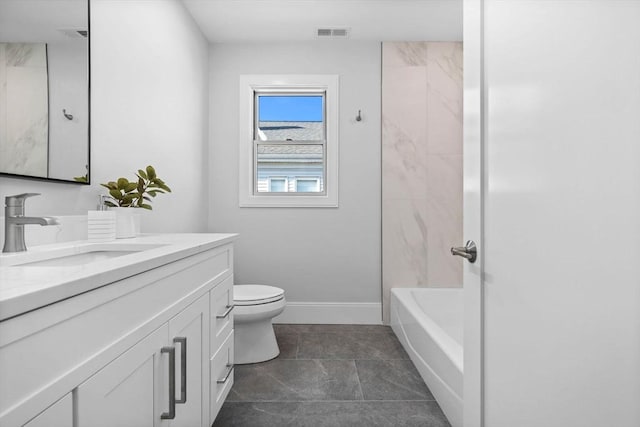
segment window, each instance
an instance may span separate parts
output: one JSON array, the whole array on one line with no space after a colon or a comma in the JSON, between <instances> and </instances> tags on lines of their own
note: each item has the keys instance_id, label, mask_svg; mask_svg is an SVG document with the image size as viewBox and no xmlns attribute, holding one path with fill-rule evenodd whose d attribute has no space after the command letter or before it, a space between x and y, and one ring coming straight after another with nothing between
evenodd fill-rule
<instances>
[{"instance_id":1,"label":"window","mask_svg":"<svg viewBox=\"0 0 640 427\"><path fill-rule=\"evenodd\" d=\"M272 181L274 176L290 176L301 174L324 175L326 145L325 116L324 111L325 91L305 93L301 92L280 93L255 91L254 157L256 161L256 167L254 193L289 192L300 192L297 187L273 189L272 185L264 186L261 181ZM324 193L322 186L316 188L304 192Z\"/></svg>"},{"instance_id":2,"label":"window","mask_svg":"<svg viewBox=\"0 0 640 427\"><path fill-rule=\"evenodd\" d=\"M287 179L285 178L276 178L270 177L268 180L269 183L268 188L266 191L271 192L287 192L288 190L287 183Z\"/></svg>"},{"instance_id":3,"label":"window","mask_svg":"<svg viewBox=\"0 0 640 427\"><path fill-rule=\"evenodd\" d=\"M317 76L253 76L245 75L240 78L241 91L240 110L240 188L239 199L241 207L260 206L265 207L300 206L337 207L338 136L337 127L338 77L329 75Z\"/></svg>"},{"instance_id":4,"label":"window","mask_svg":"<svg viewBox=\"0 0 640 427\"><path fill-rule=\"evenodd\" d=\"M307 192L311 193L320 191L320 178L297 178L295 182L296 182L296 192Z\"/></svg>"}]
</instances>

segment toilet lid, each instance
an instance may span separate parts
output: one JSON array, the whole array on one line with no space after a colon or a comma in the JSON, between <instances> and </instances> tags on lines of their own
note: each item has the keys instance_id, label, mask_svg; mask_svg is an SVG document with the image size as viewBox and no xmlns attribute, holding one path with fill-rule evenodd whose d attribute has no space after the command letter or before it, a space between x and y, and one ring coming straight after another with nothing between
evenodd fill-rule
<instances>
[{"instance_id":1,"label":"toilet lid","mask_svg":"<svg viewBox=\"0 0 640 427\"><path fill-rule=\"evenodd\" d=\"M234 285L233 289L234 295L234 305L251 305L264 304L280 300L284 297L284 290L273 286L249 284L251 285Z\"/></svg>"}]
</instances>

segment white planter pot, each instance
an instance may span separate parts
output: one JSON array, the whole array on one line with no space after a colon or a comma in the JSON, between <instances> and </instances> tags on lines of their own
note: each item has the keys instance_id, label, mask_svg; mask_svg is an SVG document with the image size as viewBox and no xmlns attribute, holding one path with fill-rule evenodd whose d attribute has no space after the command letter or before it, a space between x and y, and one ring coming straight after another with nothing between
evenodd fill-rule
<instances>
[{"instance_id":1,"label":"white planter pot","mask_svg":"<svg viewBox=\"0 0 640 427\"><path fill-rule=\"evenodd\" d=\"M116 212L116 239L125 238L133 238L140 234L141 214L141 209L125 207L119 207L115 208L110 208Z\"/></svg>"}]
</instances>

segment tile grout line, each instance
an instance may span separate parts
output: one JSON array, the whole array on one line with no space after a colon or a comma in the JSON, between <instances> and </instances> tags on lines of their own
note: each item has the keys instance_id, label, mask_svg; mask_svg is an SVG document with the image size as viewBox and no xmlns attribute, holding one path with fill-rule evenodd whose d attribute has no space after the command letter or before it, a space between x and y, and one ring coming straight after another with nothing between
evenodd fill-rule
<instances>
[{"instance_id":1,"label":"tile grout line","mask_svg":"<svg viewBox=\"0 0 640 427\"><path fill-rule=\"evenodd\" d=\"M296 344L295 359L298 360L299 349L300 347L301 334L299 333L297 333L296 336Z\"/></svg>"},{"instance_id":2,"label":"tile grout line","mask_svg":"<svg viewBox=\"0 0 640 427\"><path fill-rule=\"evenodd\" d=\"M364 395L363 391L362 386L359 375L358 367L355 358L353 361L355 369L356 377L358 384L358 385L362 399L360 400L365 401Z\"/></svg>"}]
</instances>

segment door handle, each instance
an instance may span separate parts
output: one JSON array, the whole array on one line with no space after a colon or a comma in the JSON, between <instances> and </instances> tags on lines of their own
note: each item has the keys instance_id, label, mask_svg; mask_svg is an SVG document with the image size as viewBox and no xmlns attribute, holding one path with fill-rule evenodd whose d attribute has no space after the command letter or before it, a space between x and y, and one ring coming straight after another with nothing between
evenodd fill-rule
<instances>
[{"instance_id":1,"label":"door handle","mask_svg":"<svg viewBox=\"0 0 640 427\"><path fill-rule=\"evenodd\" d=\"M175 347L161 347L161 353L169 353L169 412L165 412L161 414L161 419L175 419L175 407L176 403L175 394Z\"/></svg>"},{"instance_id":2,"label":"door handle","mask_svg":"<svg viewBox=\"0 0 640 427\"><path fill-rule=\"evenodd\" d=\"M471 263L475 262L477 258L477 248L475 242L469 239L464 247L451 247L451 254L456 256L460 256L466 259Z\"/></svg>"},{"instance_id":3,"label":"door handle","mask_svg":"<svg viewBox=\"0 0 640 427\"><path fill-rule=\"evenodd\" d=\"M228 305L227 304L226 309L222 314L216 316L217 319L221 319L226 318L229 314L234 308L234 305Z\"/></svg>"},{"instance_id":4,"label":"door handle","mask_svg":"<svg viewBox=\"0 0 640 427\"><path fill-rule=\"evenodd\" d=\"M173 340L174 343L179 343L181 347L180 358L181 356L181 394L180 399L175 400L177 404L182 404L186 403L187 399L187 337L175 337Z\"/></svg>"},{"instance_id":5,"label":"door handle","mask_svg":"<svg viewBox=\"0 0 640 427\"><path fill-rule=\"evenodd\" d=\"M229 378L234 369L234 365L232 362L231 364L227 364L226 367L227 370L224 376L221 378L217 380L217 384L224 384Z\"/></svg>"}]
</instances>

